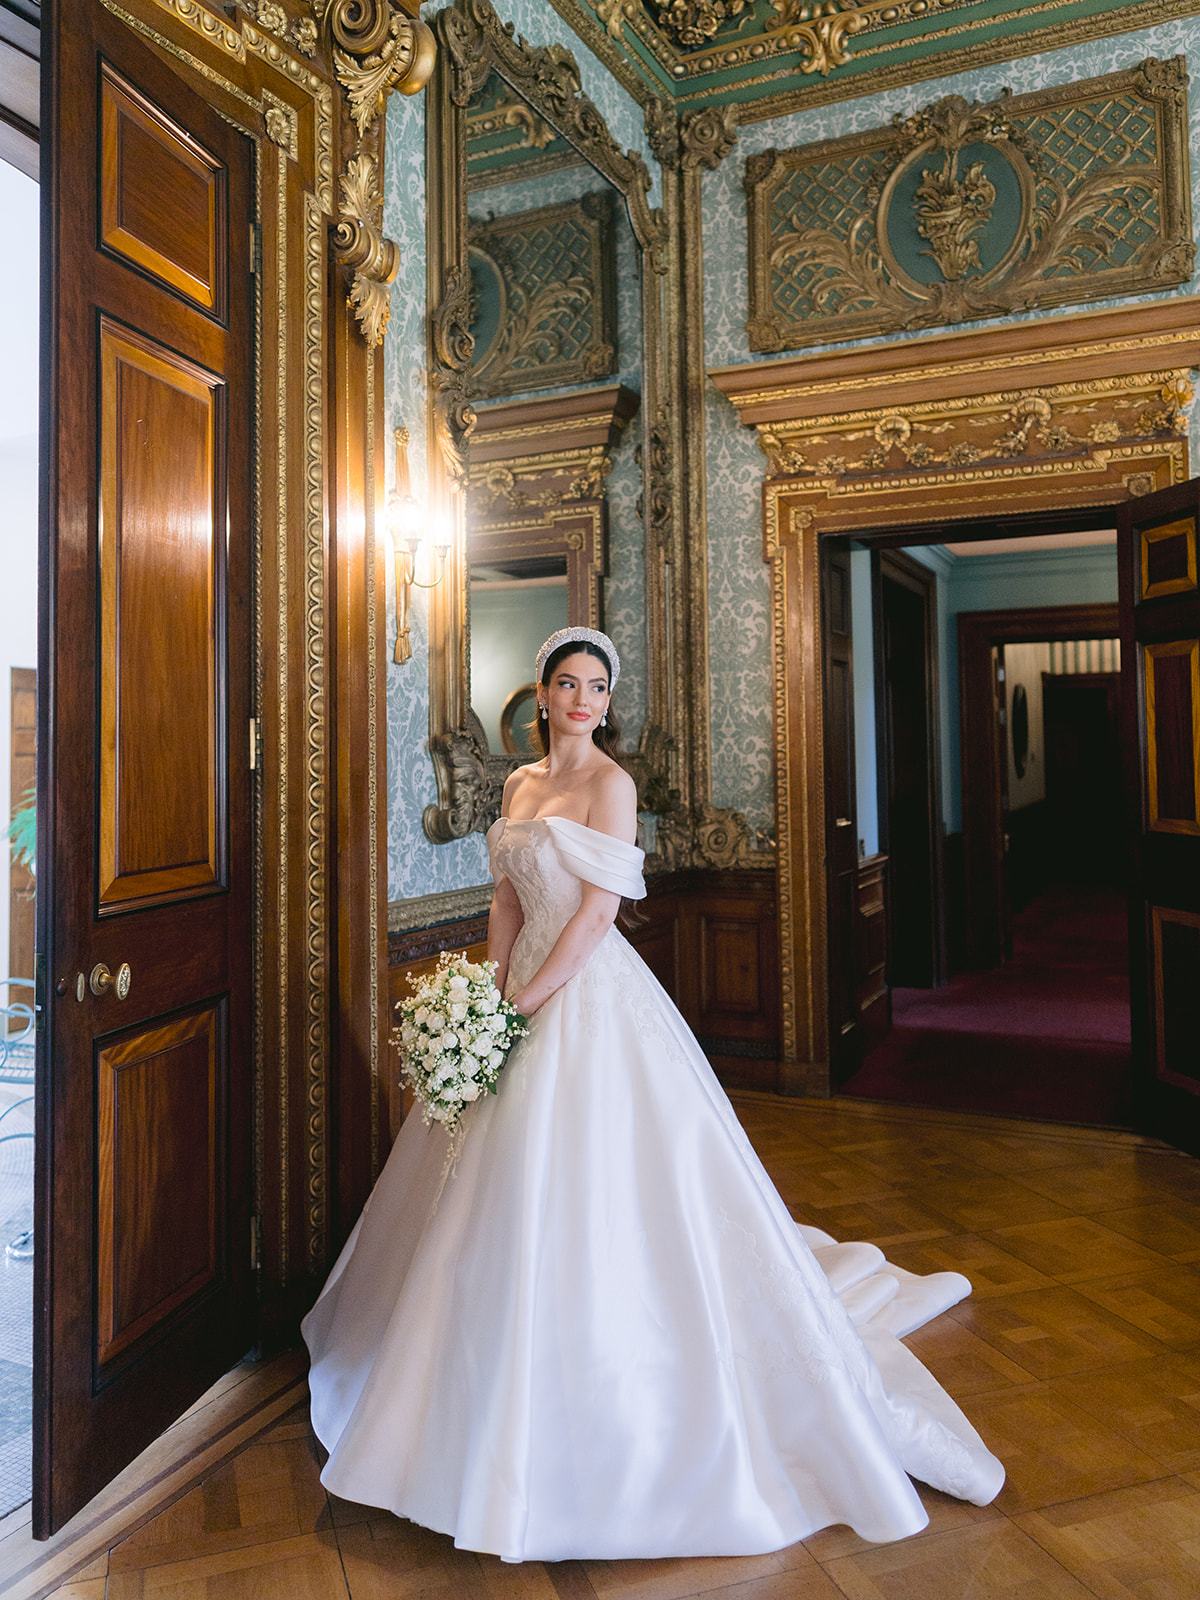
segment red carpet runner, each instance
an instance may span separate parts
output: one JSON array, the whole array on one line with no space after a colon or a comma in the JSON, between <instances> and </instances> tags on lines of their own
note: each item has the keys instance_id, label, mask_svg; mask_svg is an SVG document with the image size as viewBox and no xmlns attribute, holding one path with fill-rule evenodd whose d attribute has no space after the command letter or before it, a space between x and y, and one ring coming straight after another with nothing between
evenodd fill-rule
<instances>
[{"instance_id":1,"label":"red carpet runner","mask_svg":"<svg viewBox=\"0 0 1200 1600\"><path fill-rule=\"evenodd\" d=\"M1012 1116L1126 1127L1132 1114L1127 932L1124 898L1111 890L1071 887L1048 889L1013 919L1013 960L992 971L960 975L941 990L894 989L892 1030L840 1092L856 1096Z\"/></svg>"}]
</instances>

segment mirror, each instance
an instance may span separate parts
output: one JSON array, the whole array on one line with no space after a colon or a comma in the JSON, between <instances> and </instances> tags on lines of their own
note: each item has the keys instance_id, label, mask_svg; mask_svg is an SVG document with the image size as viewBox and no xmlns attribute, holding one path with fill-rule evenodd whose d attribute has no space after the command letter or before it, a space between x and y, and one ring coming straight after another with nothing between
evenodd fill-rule
<instances>
[{"instance_id":1,"label":"mirror","mask_svg":"<svg viewBox=\"0 0 1200 1600\"><path fill-rule=\"evenodd\" d=\"M468 373L478 419L470 444L466 520L469 590L471 702L492 753L525 759L541 753L518 706L532 695L532 661L548 634L571 623L606 626L605 589L611 558L642 548L636 508L637 438L629 427L640 405L643 343L637 246L621 194L494 69L470 98L465 117L468 266L471 278L473 357ZM592 581L572 583L569 569L586 545ZM644 714L627 693L622 706L635 740ZM637 662L636 641L617 639L618 649Z\"/></svg>"},{"instance_id":2,"label":"mirror","mask_svg":"<svg viewBox=\"0 0 1200 1600\"><path fill-rule=\"evenodd\" d=\"M623 656L617 707L627 748L664 752L669 742L656 730L663 688L657 667L663 648L650 603L665 587L649 578L646 523L667 496L644 480L657 458L648 422L660 410L655 388L664 260L661 215L648 208L649 173L639 155L623 153L580 88L575 61L562 46L530 47L507 33L487 0L460 0L438 16L439 67L430 102L430 280L443 286L430 328L431 454L460 534L447 582L430 611L431 750L438 779L439 803L426 809L425 832L438 843L487 827L497 814L505 776L529 754L532 661L547 634L569 623L603 627Z\"/></svg>"}]
</instances>

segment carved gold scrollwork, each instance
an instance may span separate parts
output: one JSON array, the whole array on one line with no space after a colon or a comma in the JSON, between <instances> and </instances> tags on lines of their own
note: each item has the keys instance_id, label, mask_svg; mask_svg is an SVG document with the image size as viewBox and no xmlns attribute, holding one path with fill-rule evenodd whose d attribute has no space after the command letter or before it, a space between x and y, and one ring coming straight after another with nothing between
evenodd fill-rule
<instances>
[{"instance_id":1,"label":"carved gold scrollwork","mask_svg":"<svg viewBox=\"0 0 1200 1600\"><path fill-rule=\"evenodd\" d=\"M499 19L489 0L462 0L436 17L437 39L450 67L450 100L455 107L465 108L495 64L507 82L608 180L625 195L635 235L655 272L665 272L666 227L661 211L648 206L651 176L639 151L622 151L595 105L582 90L582 82L574 55L564 45L533 46L517 40Z\"/></svg>"},{"instance_id":2,"label":"carved gold scrollwork","mask_svg":"<svg viewBox=\"0 0 1200 1600\"><path fill-rule=\"evenodd\" d=\"M393 90L409 95L421 91L431 74L437 54L433 31L396 0L309 0L314 20L302 19L293 28L293 41L304 54L313 55L322 29L328 38L334 74L343 89L358 138L358 149L348 161L340 182L342 206L332 234L336 259L352 273L348 299L367 344L374 349L382 342L390 315L389 289L400 265L398 247L382 235L378 160L363 146L384 111L387 94ZM272 15L268 25L281 32L288 21L273 0L260 0L258 16Z\"/></svg>"},{"instance_id":3,"label":"carved gold scrollwork","mask_svg":"<svg viewBox=\"0 0 1200 1600\"><path fill-rule=\"evenodd\" d=\"M644 120L648 141L657 160L665 166L675 166L680 154L680 141L679 118L671 102L652 96L646 103L644 109Z\"/></svg>"},{"instance_id":4,"label":"carved gold scrollwork","mask_svg":"<svg viewBox=\"0 0 1200 1600\"><path fill-rule=\"evenodd\" d=\"M680 120L681 165L685 170L701 166L714 170L735 145L737 127L736 110L733 104L685 112Z\"/></svg>"},{"instance_id":5,"label":"carved gold scrollwork","mask_svg":"<svg viewBox=\"0 0 1200 1600\"><path fill-rule=\"evenodd\" d=\"M421 91L432 72L437 47L430 27L391 0L314 0L314 10L327 26L332 40L334 72L346 93L352 117L361 139L383 110L387 93L393 89L408 95Z\"/></svg>"},{"instance_id":6,"label":"carved gold scrollwork","mask_svg":"<svg viewBox=\"0 0 1200 1600\"><path fill-rule=\"evenodd\" d=\"M470 274L468 268L455 265L446 270L441 298L430 319L433 360L430 375L436 436L451 481L463 487L467 484L467 442L475 427L476 415L471 401L468 372L473 356L475 340L470 330L472 303Z\"/></svg>"},{"instance_id":7,"label":"carved gold scrollwork","mask_svg":"<svg viewBox=\"0 0 1200 1600\"><path fill-rule=\"evenodd\" d=\"M705 45L712 39L723 22L742 13L750 0L654 0L660 27L680 44L689 48Z\"/></svg>"},{"instance_id":8,"label":"carved gold scrollwork","mask_svg":"<svg viewBox=\"0 0 1200 1600\"><path fill-rule=\"evenodd\" d=\"M368 345L373 348L381 343L390 317L389 287L396 277L399 265L399 250L395 242L385 237L376 222L379 206L377 198L376 163L370 155L360 155L351 159L340 181L342 210L333 232L336 257L354 273L349 297Z\"/></svg>"}]
</instances>

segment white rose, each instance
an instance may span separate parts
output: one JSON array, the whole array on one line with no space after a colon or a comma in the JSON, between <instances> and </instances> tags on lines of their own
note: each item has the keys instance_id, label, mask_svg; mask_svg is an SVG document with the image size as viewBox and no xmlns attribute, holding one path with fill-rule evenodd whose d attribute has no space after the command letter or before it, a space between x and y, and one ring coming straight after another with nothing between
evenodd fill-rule
<instances>
[{"instance_id":1,"label":"white rose","mask_svg":"<svg viewBox=\"0 0 1200 1600\"><path fill-rule=\"evenodd\" d=\"M446 1019L441 1011L431 1010L428 1015L427 1020L427 1024L431 1031L435 1033L439 1033L446 1027Z\"/></svg>"},{"instance_id":2,"label":"white rose","mask_svg":"<svg viewBox=\"0 0 1200 1600\"><path fill-rule=\"evenodd\" d=\"M468 979L461 975L457 974L449 980L449 988L451 995L457 998L465 994L469 986Z\"/></svg>"},{"instance_id":3,"label":"white rose","mask_svg":"<svg viewBox=\"0 0 1200 1600\"><path fill-rule=\"evenodd\" d=\"M480 1012L486 1015L491 1015L496 1012L499 1001L498 994L493 990L484 996L482 1000L478 1003L478 1008Z\"/></svg>"},{"instance_id":4,"label":"white rose","mask_svg":"<svg viewBox=\"0 0 1200 1600\"><path fill-rule=\"evenodd\" d=\"M498 1034L503 1032L507 1025L507 1020L505 1016L499 1012L489 1018L488 1025L493 1034Z\"/></svg>"},{"instance_id":5,"label":"white rose","mask_svg":"<svg viewBox=\"0 0 1200 1600\"><path fill-rule=\"evenodd\" d=\"M414 1018L415 1023L419 1025L424 1025L428 1019L428 1008L421 1006L415 1011Z\"/></svg>"},{"instance_id":6,"label":"white rose","mask_svg":"<svg viewBox=\"0 0 1200 1600\"><path fill-rule=\"evenodd\" d=\"M474 1077L481 1064L478 1058L468 1050L461 1055L459 1063L461 1072L469 1079Z\"/></svg>"},{"instance_id":7,"label":"white rose","mask_svg":"<svg viewBox=\"0 0 1200 1600\"><path fill-rule=\"evenodd\" d=\"M497 1049L493 1049L489 1054L487 1060L487 1065L494 1070L500 1068L504 1060L504 1053Z\"/></svg>"},{"instance_id":8,"label":"white rose","mask_svg":"<svg viewBox=\"0 0 1200 1600\"><path fill-rule=\"evenodd\" d=\"M478 1098L481 1091L479 1085L472 1081L467 1081L462 1087L461 1094L463 1102L471 1102Z\"/></svg>"},{"instance_id":9,"label":"white rose","mask_svg":"<svg viewBox=\"0 0 1200 1600\"><path fill-rule=\"evenodd\" d=\"M450 1020L454 1023L460 1023L466 1020L468 1008L465 1002L454 1003L450 1008Z\"/></svg>"},{"instance_id":10,"label":"white rose","mask_svg":"<svg viewBox=\"0 0 1200 1600\"><path fill-rule=\"evenodd\" d=\"M458 1040L457 1036L454 1032L448 1031L442 1033L438 1042L441 1050L447 1052L455 1050L458 1044Z\"/></svg>"}]
</instances>

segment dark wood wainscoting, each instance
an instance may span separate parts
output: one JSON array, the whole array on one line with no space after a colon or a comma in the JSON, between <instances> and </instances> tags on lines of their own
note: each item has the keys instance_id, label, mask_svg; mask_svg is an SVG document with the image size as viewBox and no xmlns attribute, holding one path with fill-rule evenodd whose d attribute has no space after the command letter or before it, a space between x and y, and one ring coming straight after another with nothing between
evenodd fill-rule
<instances>
[{"instance_id":1,"label":"dark wood wainscoting","mask_svg":"<svg viewBox=\"0 0 1200 1600\"><path fill-rule=\"evenodd\" d=\"M888 856L878 854L859 861L857 875L856 984L859 1030L864 1054L880 1042L891 1026L891 1007L888 977L889 954L888 877Z\"/></svg>"},{"instance_id":2,"label":"dark wood wainscoting","mask_svg":"<svg viewBox=\"0 0 1200 1600\"><path fill-rule=\"evenodd\" d=\"M681 1010L723 1082L772 1091L776 1088L780 1030L775 875L769 872L724 873L687 871L652 879L632 918L622 919L621 929ZM394 1005L410 991L409 974L416 980L432 970L443 950L465 950L472 960L482 959L486 951L486 915L388 935L389 1016L394 1018ZM393 1138L408 1106L399 1086L399 1060L389 1045L388 1074L391 1133Z\"/></svg>"},{"instance_id":3,"label":"dark wood wainscoting","mask_svg":"<svg viewBox=\"0 0 1200 1600\"><path fill-rule=\"evenodd\" d=\"M723 1082L770 1091L776 1090L780 1036L778 940L774 873L683 871L652 880L646 901L639 906L640 923L625 929L628 938L675 1001Z\"/></svg>"}]
</instances>

